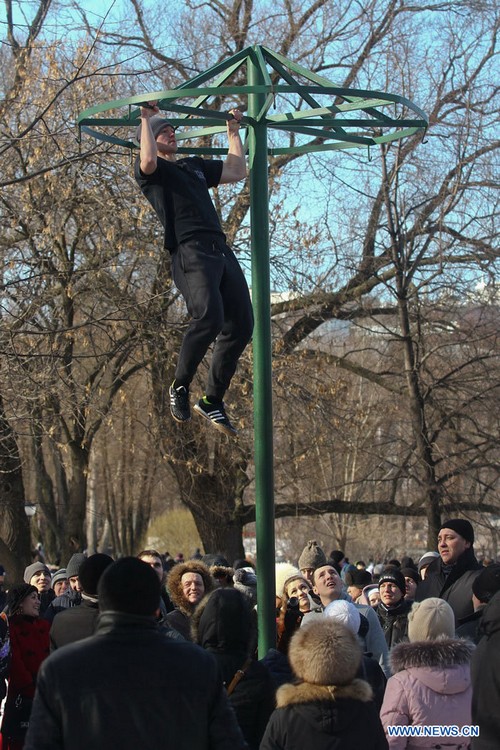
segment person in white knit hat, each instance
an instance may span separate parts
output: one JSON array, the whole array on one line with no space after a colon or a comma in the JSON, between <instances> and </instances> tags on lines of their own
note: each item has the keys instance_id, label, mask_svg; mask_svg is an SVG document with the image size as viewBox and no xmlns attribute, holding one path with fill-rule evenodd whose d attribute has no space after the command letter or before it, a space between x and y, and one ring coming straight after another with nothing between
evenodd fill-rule
<instances>
[{"instance_id":1,"label":"person in white knit hat","mask_svg":"<svg viewBox=\"0 0 500 750\"><path fill-rule=\"evenodd\" d=\"M438 597L432 597L414 604L408 618L408 631L409 643L399 643L391 650L391 664L393 675L388 681L381 712L381 718L391 750L434 748L440 745L440 737L434 736L413 738L400 736L390 736L387 727L398 725L438 726L442 725L462 727L471 724L471 702L472 696L470 662L474 647L472 643L455 637L455 620L453 611L448 603ZM447 750L456 750L468 747L468 741L461 737L443 737Z\"/></svg>"}]
</instances>

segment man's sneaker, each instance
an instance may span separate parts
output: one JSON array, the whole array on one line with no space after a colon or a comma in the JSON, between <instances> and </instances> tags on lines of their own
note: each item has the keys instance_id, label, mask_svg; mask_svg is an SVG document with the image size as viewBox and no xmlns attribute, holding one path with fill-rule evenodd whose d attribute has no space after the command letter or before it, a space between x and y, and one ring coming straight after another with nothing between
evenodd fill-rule
<instances>
[{"instance_id":1,"label":"man's sneaker","mask_svg":"<svg viewBox=\"0 0 500 750\"><path fill-rule=\"evenodd\" d=\"M183 386L176 387L175 389L172 383L169 389L170 409L172 416L177 422L185 422L191 420L191 414L189 400L189 392L187 388Z\"/></svg>"},{"instance_id":2,"label":"man's sneaker","mask_svg":"<svg viewBox=\"0 0 500 750\"><path fill-rule=\"evenodd\" d=\"M213 403L208 403L201 399L194 405L194 410L201 416L210 421L216 429L224 433L229 436L235 436L238 434L236 430L229 420L226 414L223 402Z\"/></svg>"}]
</instances>

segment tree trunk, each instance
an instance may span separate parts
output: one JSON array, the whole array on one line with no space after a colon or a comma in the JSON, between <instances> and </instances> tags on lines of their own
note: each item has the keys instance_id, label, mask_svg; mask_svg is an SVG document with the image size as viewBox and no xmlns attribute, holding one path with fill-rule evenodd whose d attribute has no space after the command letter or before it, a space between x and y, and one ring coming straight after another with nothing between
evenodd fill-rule
<instances>
[{"instance_id":1,"label":"tree trunk","mask_svg":"<svg viewBox=\"0 0 500 750\"><path fill-rule=\"evenodd\" d=\"M25 499L22 469L22 465L17 444L10 426L5 414L3 399L0 394L0 492L2 500L3 512L0 522L1 537L5 542L0 539L0 559L9 572L10 582L22 581L22 576L24 569L31 561L31 545L29 521L24 510Z\"/></svg>"},{"instance_id":2,"label":"tree trunk","mask_svg":"<svg viewBox=\"0 0 500 750\"><path fill-rule=\"evenodd\" d=\"M68 484L68 499L69 505L66 516L63 520L63 526L64 530L61 541L61 548L62 560L69 560L73 553L84 550L86 546L85 519L86 517L88 462L89 455L87 450L72 444L71 449L72 462L71 467L72 474Z\"/></svg>"}]
</instances>

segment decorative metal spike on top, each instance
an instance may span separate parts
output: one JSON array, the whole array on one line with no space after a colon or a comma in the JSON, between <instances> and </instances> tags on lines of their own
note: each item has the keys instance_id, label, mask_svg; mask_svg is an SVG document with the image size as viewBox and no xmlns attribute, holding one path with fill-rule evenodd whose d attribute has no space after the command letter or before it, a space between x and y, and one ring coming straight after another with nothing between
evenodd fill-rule
<instances>
[{"instance_id":1,"label":"decorative metal spike on top","mask_svg":"<svg viewBox=\"0 0 500 750\"><path fill-rule=\"evenodd\" d=\"M253 343L254 363L254 445L258 582L259 655L263 656L275 643L275 570L271 334L268 190L268 156L375 146L407 137L427 128L428 120L424 112L406 98L399 95L341 87L259 44L244 50L173 89L134 96L92 107L81 114L77 121L81 131L105 142L132 149L137 148L132 131L139 123L139 104L156 100L160 109L169 112L169 121L183 129L177 132L178 152L202 155L225 155L228 149L220 147L217 138L208 146L206 137L225 132L229 109L236 106L245 113L241 124L247 129L246 147L249 161L252 267L252 298L255 320ZM124 116L102 117L102 113L128 110Z\"/></svg>"}]
</instances>

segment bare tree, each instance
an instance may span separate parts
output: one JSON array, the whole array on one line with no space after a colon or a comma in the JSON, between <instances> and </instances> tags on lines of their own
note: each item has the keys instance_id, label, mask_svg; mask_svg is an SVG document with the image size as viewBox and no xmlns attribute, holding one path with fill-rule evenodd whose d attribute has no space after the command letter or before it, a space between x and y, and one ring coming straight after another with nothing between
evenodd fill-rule
<instances>
[{"instance_id":1,"label":"bare tree","mask_svg":"<svg viewBox=\"0 0 500 750\"><path fill-rule=\"evenodd\" d=\"M156 224L132 182L129 160L87 139L79 144L72 125L79 111L97 102L176 85L252 43L263 43L343 85L393 90L410 97L431 115L426 145L416 137L371 154L296 158L289 155L270 159L273 277L281 288L295 291L291 298L274 306L278 465L277 516L338 512L340 539L345 538L344 513L400 515L404 491L406 515L428 518L431 535L443 510L472 507L471 494L490 512L498 506L494 404L498 386L498 345L484 322L473 335L470 301L457 305L477 282L496 282L494 159L498 149L493 130L498 111L493 72L499 18L493 5L458 2L411 3L373 0L360 6L350 0L276 4L271 8L238 1L175 7L168 27L159 8L135 1L95 23L82 7L72 11L72 34L61 44L40 45L53 8L41 1L21 38L15 23L16 4L7 4L7 42L1 62L4 85L1 186L3 297L1 391L10 428L37 470L30 481L43 508L53 546L59 538L66 553L85 544L84 524L89 463L96 438L109 414L120 419L115 397L132 378L149 371L163 454L176 480L180 500L193 512L205 550L240 555L242 526L254 519L251 428L251 350L246 355L230 392L242 412L243 434L237 445L189 426L182 432L169 421L166 395L185 314L174 292ZM249 190L246 184L238 191L218 190L217 201L229 238L245 260ZM340 352L334 335L327 350L316 339L330 321L344 321L354 331L378 329L368 346L375 356L359 351L360 337L351 333ZM305 431L286 432L291 397L306 408ZM362 409L356 401L362 382L368 385L370 409ZM391 431L375 410L398 416L398 431ZM321 467L321 481L315 483L304 456ZM493 317L495 308L483 298L477 306ZM118 487L111 478L106 484L109 499ZM451 333L442 323L446 316L454 321Z\"/></svg>"}]
</instances>

